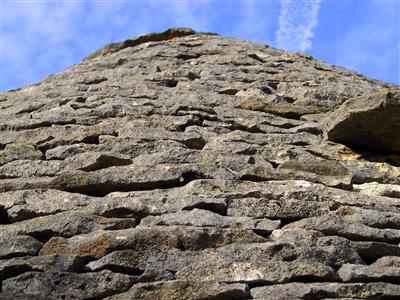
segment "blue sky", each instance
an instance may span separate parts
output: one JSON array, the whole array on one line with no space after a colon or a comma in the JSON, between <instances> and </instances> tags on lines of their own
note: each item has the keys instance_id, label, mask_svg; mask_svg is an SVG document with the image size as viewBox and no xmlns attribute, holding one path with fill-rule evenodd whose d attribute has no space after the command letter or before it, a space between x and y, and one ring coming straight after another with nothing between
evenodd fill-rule
<instances>
[{"instance_id":1,"label":"blue sky","mask_svg":"<svg viewBox=\"0 0 400 300\"><path fill-rule=\"evenodd\" d=\"M150 31L162 31L170 27L190 27L199 31L209 31L238 38L260 42L277 47L304 52L324 61L351 69L370 77L400 85L400 0L308 0L231 0L178 0L174 1L150 0L145 1L129 0L110 0L106 1L90 0L66 0L62 1L46 0L1 0L1 77L0 90L4 91L40 81L48 75L61 71L73 64L79 63L82 58L108 43L119 41Z\"/></svg>"}]
</instances>

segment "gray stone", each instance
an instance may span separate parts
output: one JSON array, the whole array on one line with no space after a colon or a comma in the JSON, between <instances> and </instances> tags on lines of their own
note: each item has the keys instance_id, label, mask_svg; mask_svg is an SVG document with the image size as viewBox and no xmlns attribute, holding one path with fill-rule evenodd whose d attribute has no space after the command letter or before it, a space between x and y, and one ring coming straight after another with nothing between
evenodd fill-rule
<instances>
[{"instance_id":1,"label":"gray stone","mask_svg":"<svg viewBox=\"0 0 400 300\"><path fill-rule=\"evenodd\" d=\"M7 293L23 291L27 294L37 295L51 297L78 298L105 297L110 296L118 292L128 290L133 283L133 277L123 274L113 273L109 271L100 271L102 272L86 273L54 272L28 272L6 280L2 284L2 291Z\"/></svg>"},{"instance_id":2,"label":"gray stone","mask_svg":"<svg viewBox=\"0 0 400 300\"><path fill-rule=\"evenodd\" d=\"M235 242L239 243L258 242L266 240L251 231L238 228L227 229L208 228L169 226L160 226L158 227L141 227L123 230L105 231L95 231L85 235L77 235L70 238L53 237L40 249L40 255L47 255L60 253L99 258L115 250L130 249L137 249L150 248L156 246L168 246L180 249L195 250L199 250L211 247L221 246Z\"/></svg>"},{"instance_id":3,"label":"gray stone","mask_svg":"<svg viewBox=\"0 0 400 300\"><path fill-rule=\"evenodd\" d=\"M373 265L369 266L361 265L349 264L345 264L338 270L338 274L343 282L371 282L375 281L384 282L394 283L398 284L400 281L400 270L398 267L380 266Z\"/></svg>"},{"instance_id":4,"label":"gray stone","mask_svg":"<svg viewBox=\"0 0 400 300\"><path fill-rule=\"evenodd\" d=\"M39 242L39 241L32 237L24 235L13 235L9 236L4 236L0 237L0 259L16 257L30 255L37 255L43 244Z\"/></svg>"},{"instance_id":5,"label":"gray stone","mask_svg":"<svg viewBox=\"0 0 400 300\"><path fill-rule=\"evenodd\" d=\"M351 99L346 102L337 110L333 114L330 122L328 126L327 135L330 140L348 145L352 147L370 149L378 151L400 153L400 122L399 118L400 110L400 93L398 89L394 89L386 92L382 92L358 98Z\"/></svg>"},{"instance_id":6,"label":"gray stone","mask_svg":"<svg viewBox=\"0 0 400 300\"><path fill-rule=\"evenodd\" d=\"M52 215L34 218L26 221L5 225L0 225L0 237L5 238L11 235L28 235L34 237L40 241L45 242L53 236L68 237L89 232L103 229L106 230L114 230L131 228L136 226L135 219L109 218L94 216L76 211L74 212L64 212Z\"/></svg>"},{"instance_id":7,"label":"gray stone","mask_svg":"<svg viewBox=\"0 0 400 300\"><path fill-rule=\"evenodd\" d=\"M250 292L254 299L275 299L279 300L290 299L302 299L306 298L313 299L328 299L329 297L342 299L346 298L357 299L388 299L400 296L400 289L399 285L379 282L377 283L295 283L291 283L262 287L252 288Z\"/></svg>"},{"instance_id":8,"label":"gray stone","mask_svg":"<svg viewBox=\"0 0 400 300\"><path fill-rule=\"evenodd\" d=\"M345 237L351 240L372 241L379 241L393 243L398 243L400 240L400 231L393 229L378 229L355 222L349 220L340 216L330 214L325 216L306 218L285 226L284 228L302 228L310 230L317 230L322 232L327 235L336 235Z\"/></svg>"},{"instance_id":9,"label":"gray stone","mask_svg":"<svg viewBox=\"0 0 400 300\"><path fill-rule=\"evenodd\" d=\"M84 260L76 256L70 255L63 255L55 254L57 255L41 256L29 256L13 258L14 259L2 260L0 262L0 282L10 277L14 277L20 274L31 271L42 271L42 272L51 270L54 271L77 272L82 272L84 264Z\"/></svg>"},{"instance_id":10,"label":"gray stone","mask_svg":"<svg viewBox=\"0 0 400 300\"><path fill-rule=\"evenodd\" d=\"M358 185L353 185L354 190L366 195L373 196L383 196L396 198L400 198L400 188L398 185L390 184L381 184L374 182L370 182L372 183L366 183Z\"/></svg>"},{"instance_id":11,"label":"gray stone","mask_svg":"<svg viewBox=\"0 0 400 300\"><path fill-rule=\"evenodd\" d=\"M398 87L316 60L308 55L284 51L264 45L184 28L172 28L160 33L152 33L105 46L75 65L38 83L0 94L0 261L1 299L101 299L248 299L395 298L399 296L397 271L400 254L400 197L400 155L398 149Z\"/></svg>"},{"instance_id":12,"label":"gray stone","mask_svg":"<svg viewBox=\"0 0 400 300\"><path fill-rule=\"evenodd\" d=\"M308 261L296 261L286 262L274 261L262 263L249 262L217 263L210 265L208 261L200 261L202 262L192 264L176 273L177 279L184 279L188 280L199 278L206 280L237 283L242 282L254 284L268 284L281 283L300 280L307 278L315 280L328 281L335 281L338 277L333 269L320 263Z\"/></svg>"},{"instance_id":13,"label":"gray stone","mask_svg":"<svg viewBox=\"0 0 400 300\"><path fill-rule=\"evenodd\" d=\"M280 227L280 220L271 221L265 218L260 220L246 217L227 217L208 211L199 209L195 209L190 211L184 211L168 214L164 214L161 216L154 216L147 217L141 220L140 226L148 227L153 226L174 226L178 225L183 226L207 227L226 228L240 228L252 230L260 233L267 234Z\"/></svg>"}]
</instances>

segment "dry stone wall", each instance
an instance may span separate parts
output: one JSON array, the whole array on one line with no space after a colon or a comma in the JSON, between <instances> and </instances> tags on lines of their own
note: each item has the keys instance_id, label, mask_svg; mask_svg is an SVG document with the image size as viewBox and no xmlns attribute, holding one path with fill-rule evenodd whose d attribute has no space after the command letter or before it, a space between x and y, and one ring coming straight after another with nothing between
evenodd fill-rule
<instances>
[{"instance_id":1,"label":"dry stone wall","mask_svg":"<svg viewBox=\"0 0 400 300\"><path fill-rule=\"evenodd\" d=\"M307 55L283 51L263 45L183 28L174 28L162 33L154 33L104 47L78 64L39 83L0 94L0 299L343 299L398 299L400 295L400 139L399 88L314 59Z\"/></svg>"}]
</instances>

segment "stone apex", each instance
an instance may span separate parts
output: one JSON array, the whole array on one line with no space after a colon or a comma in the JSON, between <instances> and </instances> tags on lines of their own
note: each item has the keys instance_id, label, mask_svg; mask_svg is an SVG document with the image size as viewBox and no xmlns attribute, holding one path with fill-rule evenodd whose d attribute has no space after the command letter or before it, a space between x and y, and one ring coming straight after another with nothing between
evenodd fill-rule
<instances>
[{"instance_id":1,"label":"stone apex","mask_svg":"<svg viewBox=\"0 0 400 300\"><path fill-rule=\"evenodd\" d=\"M109 53L113 53L129 47L134 47L141 44L148 42L163 41L172 39L177 37L181 37L195 34L200 33L190 28L180 27L173 27L161 32L152 32L144 34L139 35L135 38L126 40L118 43L111 43L89 55L85 60L94 58L105 55ZM216 33L207 33L209 32L201 34L216 35Z\"/></svg>"}]
</instances>

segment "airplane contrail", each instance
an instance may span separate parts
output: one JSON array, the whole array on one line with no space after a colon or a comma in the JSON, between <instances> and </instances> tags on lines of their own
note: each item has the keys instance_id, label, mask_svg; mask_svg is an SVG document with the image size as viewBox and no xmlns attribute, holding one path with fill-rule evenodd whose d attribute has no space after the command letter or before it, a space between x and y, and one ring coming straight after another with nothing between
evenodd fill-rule
<instances>
[{"instance_id":1,"label":"airplane contrail","mask_svg":"<svg viewBox=\"0 0 400 300\"><path fill-rule=\"evenodd\" d=\"M281 0L281 7L279 19L279 27L276 33L278 47L288 50L300 51L304 51L312 48L312 41L314 34L314 29L318 22L318 14L321 0L310 1L304 0Z\"/></svg>"}]
</instances>

